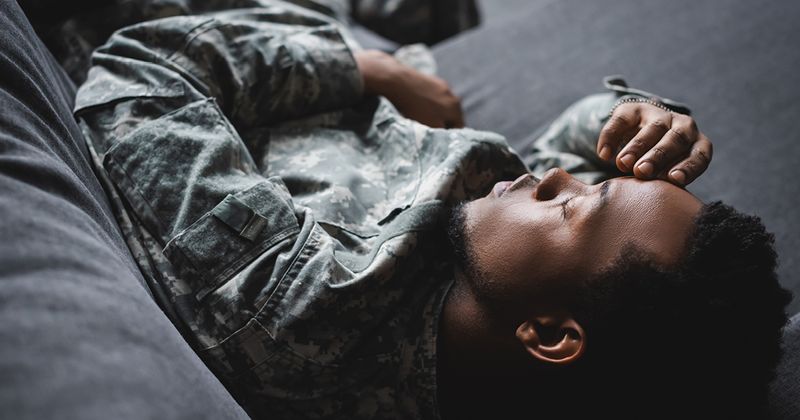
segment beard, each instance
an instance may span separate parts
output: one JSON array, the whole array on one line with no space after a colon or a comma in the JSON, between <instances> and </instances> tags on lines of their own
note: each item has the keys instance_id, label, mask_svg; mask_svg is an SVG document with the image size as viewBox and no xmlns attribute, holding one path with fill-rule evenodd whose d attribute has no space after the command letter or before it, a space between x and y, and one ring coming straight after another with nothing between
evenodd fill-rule
<instances>
[{"instance_id":1,"label":"beard","mask_svg":"<svg viewBox=\"0 0 800 420\"><path fill-rule=\"evenodd\" d=\"M483 274L477 264L476 254L471 246L471 237L472 233L467 224L467 212L468 202L461 202L452 209L448 225L448 237L452 246L455 268L460 270L466 278L472 289L478 288L485 283Z\"/></svg>"},{"instance_id":2,"label":"beard","mask_svg":"<svg viewBox=\"0 0 800 420\"><path fill-rule=\"evenodd\" d=\"M498 292L498 285L492 282L489 277L481 268L478 263L477 254L472 246L475 233L467 223L467 210L470 202L462 202L452 208L448 225L448 237L452 247L455 269L462 273L465 284L471 291L473 297L483 305L484 309L490 313L502 314L508 309L508 305L511 301L508 297Z\"/></svg>"}]
</instances>

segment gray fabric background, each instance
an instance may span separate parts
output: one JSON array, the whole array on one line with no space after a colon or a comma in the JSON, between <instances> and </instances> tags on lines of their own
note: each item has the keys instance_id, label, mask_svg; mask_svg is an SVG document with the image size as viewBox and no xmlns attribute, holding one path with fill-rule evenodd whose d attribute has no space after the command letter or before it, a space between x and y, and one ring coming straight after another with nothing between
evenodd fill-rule
<instances>
[{"instance_id":1,"label":"gray fabric background","mask_svg":"<svg viewBox=\"0 0 800 420\"><path fill-rule=\"evenodd\" d=\"M86 152L71 113L74 89L35 36L14 1L0 1L0 318L0 418L27 419L53 418L100 419L247 418L243 412L183 340L149 296L114 223L107 202L88 165ZM706 2L637 0L593 2L573 0L484 0L488 23L478 33L468 34L436 48L441 72L464 98L470 124L476 127L498 131L522 146L530 133L578 98L599 90L601 76L624 72L631 84L691 103L701 126L717 144L713 169L691 189L705 199L722 198L746 210L760 214L777 236L783 263L781 273L783 282L797 290L798 211L795 205L799 186L794 181L799 148L794 122L798 115L799 32L793 28L800 16L798 2L750 4L747 0ZM786 343L791 348L773 393L777 418L797 418L800 318L795 317Z\"/></svg>"},{"instance_id":2,"label":"gray fabric background","mask_svg":"<svg viewBox=\"0 0 800 420\"><path fill-rule=\"evenodd\" d=\"M440 73L463 98L468 126L503 133L521 150L530 134L582 96L602 90L601 77L613 74L624 74L630 85L690 104L700 128L712 139L715 147L714 160L706 174L688 189L704 200L722 200L746 212L758 214L775 235L780 259L779 273L782 283L797 295L800 291L798 250L800 246L800 183L800 132L798 128L800 87L800 1L755 2L747 0L713 1L677 0L615 0L593 1L571 0L483 0L484 26L435 47ZM790 306L790 314L800 311L800 302L796 298Z\"/></svg>"},{"instance_id":3,"label":"gray fabric background","mask_svg":"<svg viewBox=\"0 0 800 420\"><path fill-rule=\"evenodd\" d=\"M242 419L246 415L190 348L147 293L139 273L112 217L104 194L90 168L83 139L72 117L74 88L38 39L14 1L2 0L0 10L0 321L0 419L166 419L193 418Z\"/></svg>"}]
</instances>

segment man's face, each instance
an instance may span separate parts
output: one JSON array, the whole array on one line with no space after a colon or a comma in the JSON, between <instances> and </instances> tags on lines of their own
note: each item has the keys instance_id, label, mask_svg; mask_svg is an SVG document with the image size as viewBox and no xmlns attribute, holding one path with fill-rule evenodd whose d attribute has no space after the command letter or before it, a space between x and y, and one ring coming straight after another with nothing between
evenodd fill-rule
<instances>
[{"instance_id":1,"label":"man's face","mask_svg":"<svg viewBox=\"0 0 800 420\"><path fill-rule=\"evenodd\" d=\"M690 193L665 181L641 181L634 178L616 178L597 185L588 185L581 183L561 169L553 169L545 174L540 181L527 174L514 181L498 183L487 196L469 203L459 209L461 217L455 216L451 231L462 234L454 239L455 246L464 256L462 264L477 296L495 304L508 305L521 301L528 305L562 305L559 296L566 297L577 284L611 264L627 244L632 244L654 258L656 263L664 265L675 263L682 257L686 241L702 203Z\"/></svg>"}]
</instances>

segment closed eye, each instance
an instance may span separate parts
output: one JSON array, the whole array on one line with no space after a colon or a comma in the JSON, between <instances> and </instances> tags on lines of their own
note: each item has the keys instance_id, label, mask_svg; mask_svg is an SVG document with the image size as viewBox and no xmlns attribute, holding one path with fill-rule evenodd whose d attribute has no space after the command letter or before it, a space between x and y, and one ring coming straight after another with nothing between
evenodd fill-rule
<instances>
[{"instance_id":1,"label":"closed eye","mask_svg":"<svg viewBox=\"0 0 800 420\"><path fill-rule=\"evenodd\" d=\"M560 204L562 212L562 216L565 221L567 218L567 206L571 199L575 197L571 197L562 201Z\"/></svg>"}]
</instances>

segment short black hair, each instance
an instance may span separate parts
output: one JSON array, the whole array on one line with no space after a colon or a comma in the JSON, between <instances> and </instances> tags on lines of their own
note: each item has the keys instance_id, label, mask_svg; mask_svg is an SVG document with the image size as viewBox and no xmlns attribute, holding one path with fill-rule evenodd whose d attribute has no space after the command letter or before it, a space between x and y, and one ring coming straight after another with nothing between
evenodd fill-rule
<instances>
[{"instance_id":1,"label":"short black hair","mask_svg":"<svg viewBox=\"0 0 800 420\"><path fill-rule=\"evenodd\" d=\"M679 263L671 267L657 266L648 256L631 246L626 247L615 263L598 275L585 281L572 304L573 315L586 331L586 350L581 360L563 370L571 388L578 386L585 402L584 407L596 414L606 408L622 417L661 418L689 415L693 418L758 418L765 405L768 385L781 354L782 330L787 321L785 309L792 295L779 285L776 272L777 257L772 234L768 233L758 217L743 214L720 202L705 204L697 217L686 245L686 253Z\"/></svg>"}]
</instances>

